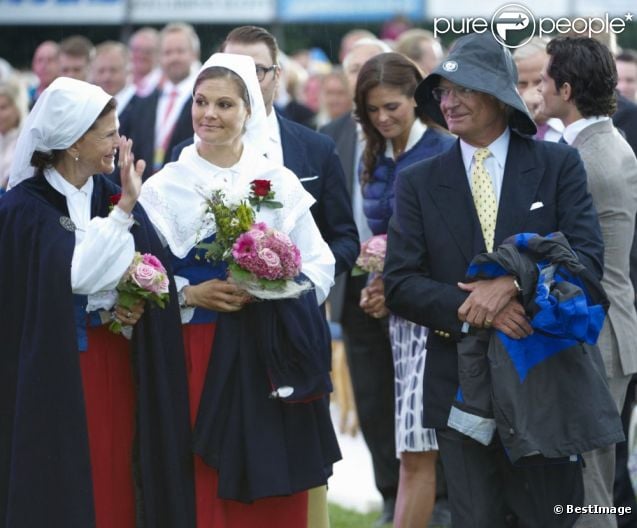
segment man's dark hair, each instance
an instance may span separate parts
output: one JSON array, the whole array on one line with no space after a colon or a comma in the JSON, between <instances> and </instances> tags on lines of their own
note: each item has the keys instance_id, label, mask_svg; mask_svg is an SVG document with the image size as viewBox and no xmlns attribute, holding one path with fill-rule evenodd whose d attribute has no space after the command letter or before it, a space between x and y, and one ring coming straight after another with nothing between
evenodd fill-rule
<instances>
[{"instance_id":1,"label":"man's dark hair","mask_svg":"<svg viewBox=\"0 0 637 528\"><path fill-rule=\"evenodd\" d=\"M225 49L228 43L232 42L244 44L252 44L262 42L268 47L273 63L274 64L278 64L278 45L276 39L273 35L263 28L255 26L242 26L232 30L226 37L226 38L219 48L222 53Z\"/></svg>"},{"instance_id":2,"label":"man's dark hair","mask_svg":"<svg viewBox=\"0 0 637 528\"><path fill-rule=\"evenodd\" d=\"M558 90L567 82L571 87L571 98L578 110L584 117L612 115L616 109L616 100L615 89L617 82L617 73L615 63L612 55L608 48L596 40L582 37L559 37L549 42L546 50L550 58L548 74L553 79Z\"/></svg>"}]
</instances>

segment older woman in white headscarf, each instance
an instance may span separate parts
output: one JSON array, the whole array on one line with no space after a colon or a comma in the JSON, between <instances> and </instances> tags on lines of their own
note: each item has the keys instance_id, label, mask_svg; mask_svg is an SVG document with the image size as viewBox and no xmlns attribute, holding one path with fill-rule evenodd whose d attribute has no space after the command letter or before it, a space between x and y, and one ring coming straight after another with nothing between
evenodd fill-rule
<instances>
[{"instance_id":1,"label":"older woman in white headscarf","mask_svg":"<svg viewBox=\"0 0 637 528\"><path fill-rule=\"evenodd\" d=\"M117 304L116 286L132 262L135 251L152 253L165 260L162 245L140 206L136 206L144 163L133 164L130 141L119 136L115 101L99 87L62 76L53 82L39 97L18 138L10 178L10 189L0 202L0 289L4 298L0 310L0 334L3 340L0 368L0 516L7 525L125 527L134 528L138 519L145 519L145 526L193 526L191 466L185 461L190 440L187 413L174 406L174 401L187 405L176 291L167 310L145 309L139 304L128 310ZM130 341L107 330L112 319L134 327ZM113 171L118 148L123 186L121 190L102 175Z\"/></svg>"},{"instance_id":2,"label":"older woman in white headscarf","mask_svg":"<svg viewBox=\"0 0 637 528\"><path fill-rule=\"evenodd\" d=\"M226 276L226 266L207 263L196 243L214 239L215 225L206 222L204 196L214 189L222 190L226 197L247 197L254 179L270 180L277 201L284 205L279 209L261 207L255 218L287 234L301 251L303 273L315 287L299 301L307 308L300 323L319 330L325 324L317 306L324 301L333 282L334 258L309 213L313 200L291 171L263 157L261 143L268 138L263 101L252 57L219 53L212 56L200 70L194 86L192 113L195 143L183 150L178 161L167 165L143 185L140 201L176 259L174 266L180 297L190 392L191 417L195 430L195 467L198 528L307 526L307 489L324 484L333 462L340 457L326 406L323 399L292 404L269 398L268 369L259 358L259 347L268 340L259 327L264 318L273 316L286 301L256 301ZM290 447L304 444L306 451L302 454Z\"/></svg>"}]
</instances>

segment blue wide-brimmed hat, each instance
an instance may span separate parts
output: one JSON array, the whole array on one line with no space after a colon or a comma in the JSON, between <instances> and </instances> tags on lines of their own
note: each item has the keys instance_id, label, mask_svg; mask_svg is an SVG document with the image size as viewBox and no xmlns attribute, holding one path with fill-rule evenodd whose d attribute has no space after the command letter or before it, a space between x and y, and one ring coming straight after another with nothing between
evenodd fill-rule
<instances>
[{"instance_id":1,"label":"blue wide-brimmed hat","mask_svg":"<svg viewBox=\"0 0 637 528\"><path fill-rule=\"evenodd\" d=\"M510 127L525 135L534 135L537 131L536 126L527 107L517 89L518 72L509 50L496 41L490 33L471 34L458 39L446 59L433 70L419 85L415 93L415 98L418 106L439 124L448 128L438 102L433 98L432 89L438 86L440 79L444 78L458 85L491 95L511 108L512 112L509 121Z\"/></svg>"}]
</instances>

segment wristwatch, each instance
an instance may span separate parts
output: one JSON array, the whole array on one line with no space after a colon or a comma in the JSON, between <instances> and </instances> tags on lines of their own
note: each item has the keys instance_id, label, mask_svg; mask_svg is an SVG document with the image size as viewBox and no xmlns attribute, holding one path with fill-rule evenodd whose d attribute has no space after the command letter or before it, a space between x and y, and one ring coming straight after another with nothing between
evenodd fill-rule
<instances>
[{"instance_id":1,"label":"wristwatch","mask_svg":"<svg viewBox=\"0 0 637 528\"><path fill-rule=\"evenodd\" d=\"M178 302L180 307L183 308L189 308L192 306L188 304L185 293L186 286L183 286L185 287L178 291Z\"/></svg>"}]
</instances>

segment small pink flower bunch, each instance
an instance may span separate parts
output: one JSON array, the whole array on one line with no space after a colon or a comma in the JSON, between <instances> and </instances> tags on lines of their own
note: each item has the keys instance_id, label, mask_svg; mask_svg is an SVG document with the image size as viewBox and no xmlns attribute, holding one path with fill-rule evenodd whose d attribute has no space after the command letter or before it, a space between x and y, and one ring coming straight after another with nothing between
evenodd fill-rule
<instances>
[{"instance_id":1,"label":"small pink flower bunch","mask_svg":"<svg viewBox=\"0 0 637 528\"><path fill-rule=\"evenodd\" d=\"M383 270L387 246L387 234L376 235L361 244L361 251L351 275L361 275L365 273L381 273Z\"/></svg>"},{"instance_id":2,"label":"small pink flower bunch","mask_svg":"<svg viewBox=\"0 0 637 528\"><path fill-rule=\"evenodd\" d=\"M136 252L131 264L117 286L118 298L117 304L125 308L129 309L140 300L145 300L164 308L169 297L169 279L165 268L157 257L148 253L143 254ZM118 320L113 320L109 326L110 330L116 333L121 332L122 326Z\"/></svg>"},{"instance_id":3,"label":"small pink flower bunch","mask_svg":"<svg viewBox=\"0 0 637 528\"><path fill-rule=\"evenodd\" d=\"M128 272L132 281L141 288L157 295L168 294L169 280L165 268L156 256L148 253L142 254L136 253Z\"/></svg>"},{"instance_id":4,"label":"small pink flower bunch","mask_svg":"<svg viewBox=\"0 0 637 528\"><path fill-rule=\"evenodd\" d=\"M261 286L267 289L276 289L284 286L286 281L292 280L298 276L301 270L301 255L299 249L285 233L269 228L263 221L252 225L250 229L239 236L233 245L232 250L233 261L229 265L232 276L240 282L252 281L257 280Z\"/></svg>"}]
</instances>

